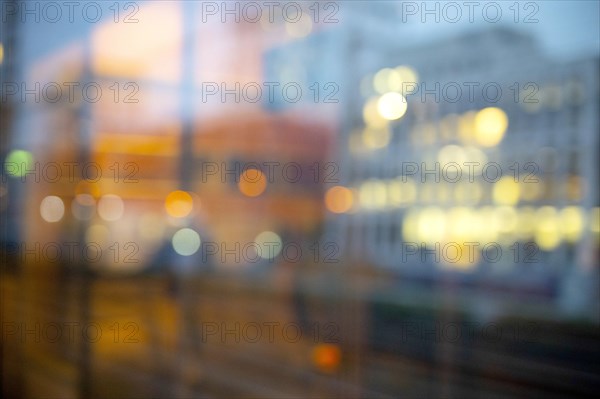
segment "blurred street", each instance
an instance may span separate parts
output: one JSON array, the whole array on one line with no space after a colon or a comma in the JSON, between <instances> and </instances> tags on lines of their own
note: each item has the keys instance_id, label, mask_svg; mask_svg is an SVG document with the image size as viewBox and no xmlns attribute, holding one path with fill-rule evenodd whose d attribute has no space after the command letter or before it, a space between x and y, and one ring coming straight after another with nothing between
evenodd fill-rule
<instances>
[{"instance_id":1,"label":"blurred street","mask_svg":"<svg viewBox=\"0 0 600 399\"><path fill-rule=\"evenodd\" d=\"M269 281L228 276L207 276L187 282L170 293L170 282L159 276L119 280L87 277L90 281L70 277L60 287L40 272L33 278L12 275L2 281L4 319L19 322L3 324L4 386L27 397L80 397L82 389L88 397L168 396L186 397L393 397L400 390L411 396L493 397L540 396L548 397L593 396L599 386L598 367L590 368L600 351L596 327L519 318L494 320L494 329L482 333L482 327L473 327L470 334L457 339L441 336L439 322L461 324L470 316L460 313L460 298L452 288L436 291L438 299L415 284L405 285L406 297L393 297L390 284L381 282L372 287L354 282L335 295L317 274L303 276L301 285L311 288L301 293L309 320L298 339L296 328L284 332L284 325L301 326L297 304L292 295L292 269L286 269ZM339 360L326 353L315 355L329 344L342 350ZM314 325L334 324L332 330L316 332ZM420 291L421 306L415 305L412 291ZM89 309L85 309L80 299L87 298ZM244 328L249 322L257 325L251 329ZM80 291L88 286L87 295ZM417 331L425 326L424 334Z\"/></svg>"}]
</instances>

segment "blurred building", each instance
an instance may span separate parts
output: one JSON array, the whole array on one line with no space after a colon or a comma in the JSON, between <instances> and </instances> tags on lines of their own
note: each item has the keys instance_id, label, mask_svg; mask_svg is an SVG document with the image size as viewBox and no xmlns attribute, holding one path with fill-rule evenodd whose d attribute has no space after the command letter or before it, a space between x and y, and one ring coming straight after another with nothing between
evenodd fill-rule
<instances>
[{"instance_id":1,"label":"blurred building","mask_svg":"<svg viewBox=\"0 0 600 399\"><path fill-rule=\"evenodd\" d=\"M63 101L22 101L6 160L19 162L43 179L42 184L17 184L14 193L15 214L29 214L22 224L24 241L78 240L83 235L93 242L145 242L139 257L150 260L158 242L168 242L174 232L194 223L204 226L217 241L250 242L260 231L295 230L317 234L321 226L322 184L339 184L325 179L301 184L270 183L256 197L246 200L237 180L244 166L256 162L300 163L304 172L325 165L337 129L341 135L338 147L341 186L328 199L335 205L329 231L352 257L415 277L433 279L441 275L519 288L561 301L570 308L585 309L596 288L580 289L597 270L598 258L598 122L598 58L561 64L545 57L531 36L505 29L492 29L413 48L396 40L391 3L371 10L363 2L342 9L344 24L256 24L242 22L229 29L219 21L196 25L200 10L191 3L147 4L142 6L143 17L134 27L108 21L75 29L51 50L30 60L32 50L19 61L28 66L19 77L29 87L71 83L98 85L104 94L98 102L83 98L82 92ZM241 82L293 82L306 89L302 101L234 102L217 97L204 102L205 83L223 84L230 88ZM192 211L184 216L165 213L169 195L182 190L196 193L184 198ZM57 160L80 165L59 182L49 180L45 168ZM211 163L234 173L212 183L204 181L205 166ZM23 40L31 42L44 27L24 24ZM57 206L57 214L44 219L41 210L45 200ZM153 27L159 22L171 28L166 35L156 36ZM229 39L233 47L224 52L214 38ZM269 216L258 227L247 221L262 213ZM479 250L490 242L500 257ZM98 180L93 175L90 162L103 173ZM288 36L277 37L272 30L287 31ZM457 165L462 175L458 180L452 173ZM247 61L243 67L231 60L241 58ZM10 181L22 180L21 170ZM1 104L9 112L11 101Z\"/></svg>"},{"instance_id":2,"label":"blurred building","mask_svg":"<svg viewBox=\"0 0 600 399\"><path fill-rule=\"evenodd\" d=\"M341 156L349 166L348 185L355 193L356 202L352 212L340 218L340 232L350 251L370 262L415 276L439 276L459 271L458 278L467 281L476 276L479 284L526 292L560 303L570 314L585 313L595 318L598 289L589 279L598 273L598 225L600 200L594 183L598 180L598 138L599 64L597 58L561 64L545 58L531 38L523 34L500 29L454 38L415 50L407 49L390 56L362 81L363 108L354 111L365 118L348 132L348 151ZM413 92L401 92L407 99L407 112L390 124L380 121L386 92L394 92L394 79L404 75L418 86ZM495 255L483 254L487 244L493 244ZM468 245L478 245L474 251Z\"/></svg>"},{"instance_id":3,"label":"blurred building","mask_svg":"<svg viewBox=\"0 0 600 399\"><path fill-rule=\"evenodd\" d=\"M491 29L416 46L399 26L398 8L407 2L307 2L306 18L295 22L238 20L228 9L252 9L254 2L100 2L105 18L100 21L36 21L31 14L59 4L28 1L9 24L2 24L3 79L15 93L2 103L2 212L8 213L9 264L18 267L2 280L3 294L3 390L11 397L211 396L218 397L407 397L574 396L597 391L598 257L598 58L560 63L546 57L531 36L507 29ZM298 340L258 341L231 335L229 328L274 323L310 327ZM241 98L239 87L264 87L265 81L302 88L302 100ZM265 257L255 263L247 247L277 243L306 244L302 261ZM49 337L47 328L75 320L83 339L72 342L70 333ZM101 323L105 335L92 341L86 328ZM205 6L226 7L225 13L205 19ZM180 279L150 273L156 270L182 271ZM207 242L219 249L207 262ZM225 270L190 277L186 271ZM209 341L207 326L222 327Z\"/></svg>"},{"instance_id":4,"label":"blurred building","mask_svg":"<svg viewBox=\"0 0 600 399\"><path fill-rule=\"evenodd\" d=\"M115 242L136 244L136 263L106 261L94 266L117 272L134 272L147 267L160 246L170 246L174 233L187 227L202 230L200 239L230 248L252 242L263 231L274 232L280 238L317 233L323 226L323 186L312 172L325 164L332 147L334 127L323 119L304 119L301 113L282 110L264 93L259 101L249 101L234 94L207 96L205 91L208 83L226 91L248 84L264 84L264 53L274 43L294 39L271 34L273 29L285 31L285 23L266 24L246 22L223 24L218 16L203 24L195 23L202 19L200 3L189 2L162 4L147 2L140 5L138 24L124 24L107 17L94 25L76 20L71 34L66 34L49 49L33 50L14 61L25 66L15 81L22 82L31 94L18 92L10 97L19 103L20 112L4 158L8 165L18 164L25 167L3 173L3 178L19 187L12 198L23 208L16 213L21 219L22 235L14 239L22 244L33 243L75 242L99 244L105 252ZM23 24L23 38L30 43L47 27L43 20L41 24ZM243 188L242 175L247 168L259 170L258 182ZM172 210L173 202L183 206L188 211ZM288 165L301 171L297 180ZM247 264L230 257L225 263ZM63 92L54 102L56 86ZM157 25L166 26L159 35ZM67 89L75 84L72 94Z\"/></svg>"},{"instance_id":5,"label":"blurred building","mask_svg":"<svg viewBox=\"0 0 600 399\"><path fill-rule=\"evenodd\" d=\"M344 186L333 188L328 198L332 214L329 233L345 245L348 256L415 278L433 280L450 278L470 284L506 291L516 291L560 305L568 312L597 316L598 287L591 283L598 270L599 194L595 183L598 179L598 142L599 60L595 58L560 63L545 56L532 36L505 28L495 28L412 47L402 41L392 18L385 17L385 5L370 13L360 4L344 7L346 24L274 50L269 55L275 71L311 64L315 53L320 54L319 64L305 73L324 83L336 76L340 87L341 138L338 151ZM388 5L390 15L394 15L394 5Z\"/></svg>"}]
</instances>

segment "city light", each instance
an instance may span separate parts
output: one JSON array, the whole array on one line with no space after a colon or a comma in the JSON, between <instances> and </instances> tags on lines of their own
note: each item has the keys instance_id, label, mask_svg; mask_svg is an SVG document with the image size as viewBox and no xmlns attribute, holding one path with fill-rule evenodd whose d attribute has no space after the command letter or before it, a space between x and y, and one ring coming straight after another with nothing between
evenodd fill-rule
<instances>
[{"instance_id":1,"label":"city light","mask_svg":"<svg viewBox=\"0 0 600 399\"><path fill-rule=\"evenodd\" d=\"M23 150L12 150L7 156L5 160L4 167L5 171L10 175L14 177L20 177L24 176L28 171L33 169L33 156L30 152Z\"/></svg>"},{"instance_id":2,"label":"city light","mask_svg":"<svg viewBox=\"0 0 600 399\"><path fill-rule=\"evenodd\" d=\"M410 88L409 84L416 84L418 79L416 72L412 68L402 65L395 68L383 68L376 73L373 78L373 89L379 94L383 95L389 92L396 92L404 94L403 91Z\"/></svg>"},{"instance_id":3,"label":"city light","mask_svg":"<svg viewBox=\"0 0 600 399\"><path fill-rule=\"evenodd\" d=\"M266 177L260 170L256 169L249 168L242 173L239 180L238 186L241 193L248 197L256 197L262 194L265 190L267 186L267 181Z\"/></svg>"},{"instance_id":4,"label":"city light","mask_svg":"<svg viewBox=\"0 0 600 399\"><path fill-rule=\"evenodd\" d=\"M373 210L382 209L386 206L387 198L387 193L386 195L387 188L384 182L380 180L373 179L365 182L360 186L359 193L359 197L360 203L362 207L368 210Z\"/></svg>"},{"instance_id":5,"label":"city light","mask_svg":"<svg viewBox=\"0 0 600 399\"><path fill-rule=\"evenodd\" d=\"M438 160L440 164L445 165L454 162L458 163L460 165L464 164L468 160L466 154L462 147L455 145L447 145L440 150L438 154Z\"/></svg>"},{"instance_id":6,"label":"city light","mask_svg":"<svg viewBox=\"0 0 600 399\"><path fill-rule=\"evenodd\" d=\"M453 242L470 242L475 241L480 237L477 235L479 227L475 213L469 208L460 206L449 209L446 215L446 221L447 229L446 240Z\"/></svg>"},{"instance_id":7,"label":"city light","mask_svg":"<svg viewBox=\"0 0 600 399\"><path fill-rule=\"evenodd\" d=\"M535 231L536 221L536 212L535 208L531 207L523 207L518 210L518 221L516 231L516 235L519 240L523 241L527 241L531 240L533 236Z\"/></svg>"},{"instance_id":8,"label":"city light","mask_svg":"<svg viewBox=\"0 0 600 399\"><path fill-rule=\"evenodd\" d=\"M580 240L583 232L585 223L582 208L574 206L569 206L561 210L559 214L561 231L562 236L570 243L575 243Z\"/></svg>"},{"instance_id":9,"label":"city light","mask_svg":"<svg viewBox=\"0 0 600 399\"><path fill-rule=\"evenodd\" d=\"M101 197L98 203L98 213L101 218L106 221L117 221L123 216L125 208L123 200L119 196L112 194L108 194Z\"/></svg>"},{"instance_id":10,"label":"city light","mask_svg":"<svg viewBox=\"0 0 600 399\"><path fill-rule=\"evenodd\" d=\"M399 178L388 181L388 187L387 185L388 201L391 207L405 207L412 204L416 198L417 192L415 184L412 180L406 179Z\"/></svg>"},{"instance_id":11,"label":"city light","mask_svg":"<svg viewBox=\"0 0 600 399\"><path fill-rule=\"evenodd\" d=\"M172 240L172 244L173 248L177 254L184 256L190 256L196 253L200 247L201 241L199 234L195 231L189 228L184 228L179 230L173 235Z\"/></svg>"},{"instance_id":12,"label":"city light","mask_svg":"<svg viewBox=\"0 0 600 399\"><path fill-rule=\"evenodd\" d=\"M428 207L419 212L417 226L417 238L418 242L423 242L431 244L435 244L437 242L443 242L446 238L446 223L444 211L437 207Z\"/></svg>"},{"instance_id":13,"label":"city light","mask_svg":"<svg viewBox=\"0 0 600 399\"><path fill-rule=\"evenodd\" d=\"M491 107L490 108L486 108L478 112L475 117L474 124L475 139L477 143L485 147L493 147L499 144L502 140L508 126L508 118L505 112L499 108Z\"/></svg>"},{"instance_id":14,"label":"city light","mask_svg":"<svg viewBox=\"0 0 600 399\"><path fill-rule=\"evenodd\" d=\"M312 360L317 369L323 372L330 373L337 371L340 366L342 355L341 351L338 345L323 343L325 344L319 344L314 347L312 351Z\"/></svg>"},{"instance_id":15,"label":"city light","mask_svg":"<svg viewBox=\"0 0 600 399\"><path fill-rule=\"evenodd\" d=\"M399 75L400 79L401 82L405 84L408 83L417 83L419 78L417 72L412 68L408 66L402 65L399 66L395 68L395 72Z\"/></svg>"},{"instance_id":16,"label":"city light","mask_svg":"<svg viewBox=\"0 0 600 399\"><path fill-rule=\"evenodd\" d=\"M419 242L420 238L419 233L419 216L420 210L413 208L406 213L403 219L402 224L402 235L405 241L412 242Z\"/></svg>"},{"instance_id":17,"label":"city light","mask_svg":"<svg viewBox=\"0 0 600 399\"><path fill-rule=\"evenodd\" d=\"M368 99L363 108L363 116L364 122L367 127L378 129L385 128L388 126L388 120L381 115L378 110L378 105L379 97L373 97Z\"/></svg>"},{"instance_id":18,"label":"city light","mask_svg":"<svg viewBox=\"0 0 600 399\"><path fill-rule=\"evenodd\" d=\"M259 234L255 237L254 242L259 248L259 256L264 259L274 259L281 252L282 246L282 241L279 235L271 231L264 231Z\"/></svg>"},{"instance_id":19,"label":"city light","mask_svg":"<svg viewBox=\"0 0 600 399\"><path fill-rule=\"evenodd\" d=\"M561 237L559 225L558 214L556 208L549 206L543 206L536 211L536 227L534 236L536 242L542 250L550 251L556 248L561 243Z\"/></svg>"},{"instance_id":20,"label":"city light","mask_svg":"<svg viewBox=\"0 0 600 399\"><path fill-rule=\"evenodd\" d=\"M407 102L403 95L393 92L384 94L377 102L377 109L379 113L384 119L389 120L396 120L401 118L406 113L407 109Z\"/></svg>"},{"instance_id":21,"label":"city light","mask_svg":"<svg viewBox=\"0 0 600 399\"><path fill-rule=\"evenodd\" d=\"M503 176L499 181L494 184L493 191L493 198L495 203L499 205L515 205L519 202L520 194L520 187L518 183L513 180L515 179L509 176Z\"/></svg>"},{"instance_id":22,"label":"city light","mask_svg":"<svg viewBox=\"0 0 600 399\"><path fill-rule=\"evenodd\" d=\"M376 92L383 95L389 92L396 91L400 91L402 87L402 76L394 69L388 68L384 68L376 73L373 79L373 86Z\"/></svg>"},{"instance_id":23,"label":"city light","mask_svg":"<svg viewBox=\"0 0 600 399\"><path fill-rule=\"evenodd\" d=\"M328 189L325 195L325 204L328 210L333 213L346 213L352 208L354 199L353 198L353 194L351 190L345 187L339 186L335 186L329 189Z\"/></svg>"},{"instance_id":24,"label":"city light","mask_svg":"<svg viewBox=\"0 0 600 399\"><path fill-rule=\"evenodd\" d=\"M64 217L65 207L62 199L56 196L47 196L41 201L40 208L40 214L43 219L47 222L52 223L60 221Z\"/></svg>"},{"instance_id":25,"label":"city light","mask_svg":"<svg viewBox=\"0 0 600 399\"><path fill-rule=\"evenodd\" d=\"M458 123L458 135L462 142L466 144L472 144L476 143L475 136L476 136L475 129L475 120L477 113L474 111L469 111L459 116Z\"/></svg>"},{"instance_id":26,"label":"city light","mask_svg":"<svg viewBox=\"0 0 600 399\"><path fill-rule=\"evenodd\" d=\"M502 217L501 212L497 212L495 207L491 206L484 206L475 210L478 215L479 225L477 241L484 243L496 242L500 238L499 228L502 221L498 219Z\"/></svg>"},{"instance_id":27,"label":"city light","mask_svg":"<svg viewBox=\"0 0 600 399\"><path fill-rule=\"evenodd\" d=\"M165 208L168 214L173 217L178 218L182 218L188 216L192 212L193 206L193 200L191 195L187 192L178 190L173 192L168 195L165 201Z\"/></svg>"},{"instance_id":28,"label":"city light","mask_svg":"<svg viewBox=\"0 0 600 399\"><path fill-rule=\"evenodd\" d=\"M515 234L517 230L518 222L518 216L515 208L511 206L501 206L493 208L492 219L492 225L498 234L496 240L503 245L508 246L515 242Z\"/></svg>"}]
</instances>

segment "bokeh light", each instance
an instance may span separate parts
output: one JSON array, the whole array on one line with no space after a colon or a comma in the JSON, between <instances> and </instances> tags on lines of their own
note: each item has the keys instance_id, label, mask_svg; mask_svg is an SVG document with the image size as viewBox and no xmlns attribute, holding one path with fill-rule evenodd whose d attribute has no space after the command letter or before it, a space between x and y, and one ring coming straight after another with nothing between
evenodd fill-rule
<instances>
[{"instance_id":1,"label":"bokeh light","mask_svg":"<svg viewBox=\"0 0 600 399\"><path fill-rule=\"evenodd\" d=\"M191 195L187 192L178 190L170 193L167 197L165 201L165 208L168 214L173 217L177 218L181 218L185 217L189 215L193 209L193 200Z\"/></svg>"},{"instance_id":2,"label":"bokeh light","mask_svg":"<svg viewBox=\"0 0 600 399\"><path fill-rule=\"evenodd\" d=\"M391 205L395 206L404 207L411 205L414 203L417 197L417 190L415 182L412 179L399 177L391 181L388 186L388 197Z\"/></svg>"},{"instance_id":3,"label":"bokeh light","mask_svg":"<svg viewBox=\"0 0 600 399\"><path fill-rule=\"evenodd\" d=\"M346 213L352 208L354 199L353 194L351 190L345 187L341 186L335 186L329 189L328 189L325 195L325 204L327 208L330 212L337 213Z\"/></svg>"},{"instance_id":4,"label":"bokeh light","mask_svg":"<svg viewBox=\"0 0 600 399\"><path fill-rule=\"evenodd\" d=\"M437 207L428 207L419 212L417 220L417 238L418 242L424 242L429 244L433 244L444 241L446 237L446 219L443 210Z\"/></svg>"},{"instance_id":5,"label":"bokeh light","mask_svg":"<svg viewBox=\"0 0 600 399\"><path fill-rule=\"evenodd\" d=\"M482 110L477 113L474 120L474 130L476 142L482 146L487 147L493 147L497 145L501 142L508 127L508 118L506 114L501 108L491 107Z\"/></svg>"},{"instance_id":6,"label":"bokeh light","mask_svg":"<svg viewBox=\"0 0 600 399\"><path fill-rule=\"evenodd\" d=\"M6 157L4 166L5 170L10 176L17 177L21 177L25 175L29 171L33 169L34 164L33 156L30 152L23 150L13 150Z\"/></svg>"},{"instance_id":7,"label":"bokeh light","mask_svg":"<svg viewBox=\"0 0 600 399\"><path fill-rule=\"evenodd\" d=\"M531 207L524 207L519 209L518 214L518 221L516 229L516 238L523 241L527 241L531 240L534 234L536 226L536 212L535 208Z\"/></svg>"},{"instance_id":8,"label":"bokeh light","mask_svg":"<svg viewBox=\"0 0 600 399\"><path fill-rule=\"evenodd\" d=\"M406 113L407 109L407 102L405 97L398 93L393 92L384 94L378 101L377 104L377 109L379 113L384 119L389 120L395 120L399 119Z\"/></svg>"},{"instance_id":9,"label":"bokeh light","mask_svg":"<svg viewBox=\"0 0 600 399\"><path fill-rule=\"evenodd\" d=\"M519 202L520 194L520 188L519 184L515 181L513 177L509 176L503 176L499 181L494 184L493 191L493 198L495 203L501 205L515 205Z\"/></svg>"},{"instance_id":10,"label":"bokeh light","mask_svg":"<svg viewBox=\"0 0 600 399\"><path fill-rule=\"evenodd\" d=\"M41 201L40 208L40 213L42 218L47 222L51 223L60 221L64 217L65 208L64 204L61 198L56 196L47 196Z\"/></svg>"},{"instance_id":11,"label":"bokeh light","mask_svg":"<svg viewBox=\"0 0 600 399\"><path fill-rule=\"evenodd\" d=\"M412 68L408 66L402 65L401 65L397 67L396 66L395 71L399 76L402 83L417 83L419 78L417 72Z\"/></svg>"},{"instance_id":12,"label":"bokeh light","mask_svg":"<svg viewBox=\"0 0 600 399\"><path fill-rule=\"evenodd\" d=\"M536 220L535 241L542 250L549 251L553 250L561 243L561 238L558 214L556 208L549 206L543 206L536 211Z\"/></svg>"},{"instance_id":13,"label":"bokeh light","mask_svg":"<svg viewBox=\"0 0 600 399\"><path fill-rule=\"evenodd\" d=\"M478 239L477 232L478 224L474 213L469 207L458 207L450 208L447 213L446 218L447 234L445 238L452 242L469 242Z\"/></svg>"},{"instance_id":14,"label":"bokeh light","mask_svg":"<svg viewBox=\"0 0 600 399\"><path fill-rule=\"evenodd\" d=\"M125 207L123 201L119 196L112 194L108 194L102 196L99 201L97 209L99 215L103 220L108 221L117 221L123 216Z\"/></svg>"},{"instance_id":15,"label":"bokeh light","mask_svg":"<svg viewBox=\"0 0 600 399\"><path fill-rule=\"evenodd\" d=\"M282 248L282 241L279 235L271 231L264 231L259 234L255 237L254 242L258 247L260 252L258 255L262 258L267 260L274 259L281 252Z\"/></svg>"},{"instance_id":16,"label":"bokeh light","mask_svg":"<svg viewBox=\"0 0 600 399\"><path fill-rule=\"evenodd\" d=\"M267 186L267 181L266 177L263 172L257 169L250 168L244 171L240 176L239 180L238 185L240 192L246 196L251 197L256 197L262 194L265 190Z\"/></svg>"},{"instance_id":17,"label":"bokeh light","mask_svg":"<svg viewBox=\"0 0 600 399\"><path fill-rule=\"evenodd\" d=\"M447 145L440 150L438 154L438 160L442 166L446 165L450 163L457 163L460 165L467 161L467 156L463 148L457 145Z\"/></svg>"},{"instance_id":18,"label":"bokeh light","mask_svg":"<svg viewBox=\"0 0 600 399\"><path fill-rule=\"evenodd\" d=\"M376 73L373 79L373 86L376 92L380 94L384 94L388 92L401 90L402 84L401 76L396 70L389 68L384 68Z\"/></svg>"},{"instance_id":19,"label":"bokeh light","mask_svg":"<svg viewBox=\"0 0 600 399\"><path fill-rule=\"evenodd\" d=\"M581 208L576 206L569 206L561 210L559 216L562 235L565 239L567 241L571 243L576 243L581 238L585 224L583 212Z\"/></svg>"},{"instance_id":20,"label":"bokeh light","mask_svg":"<svg viewBox=\"0 0 600 399\"><path fill-rule=\"evenodd\" d=\"M364 209L371 210L383 209L386 205L387 201L387 189L386 185L382 180L372 179L365 182L360 186L359 195L360 204Z\"/></svg>"},{"instance_id":21,"label":"bokeh light","mask_svg":"<svg viewBox=\"0 0 600 399\"><path fill-rule=\"evenodd\" d=\"M322 343L315 346L312 351L312 360L314 364L319 371L329 373L337 371L341 364L342 357L342 353L340 348L338 345L326 343Z\"/></svg>"},{"instance_id":22,"label":"bokeh light","mask_svg":"<svg viewBox=\"0 0 600 399\"><path fill-rule=\"evenodd\" d=\"M172 244L173 248L177 254L184 256L190 256L196 253L200 247L201 243L201 239L198 233L192 229L188 228L184 228L179 230L173 235L172 240Z\"/></svg>"},{"instance_id":23,"label":"bokeh light","mask_svg":"<svg viewBox=\"0 0 600 399\"><path fill-rule=\"evenodd\" d=\"M368 99L363 108L363 116L364 122L367 127L379 129L384 128L388 126L389 121L380 114L378 110L378 105L379 97L373 97Z\"/></svg>"}]
</instances>

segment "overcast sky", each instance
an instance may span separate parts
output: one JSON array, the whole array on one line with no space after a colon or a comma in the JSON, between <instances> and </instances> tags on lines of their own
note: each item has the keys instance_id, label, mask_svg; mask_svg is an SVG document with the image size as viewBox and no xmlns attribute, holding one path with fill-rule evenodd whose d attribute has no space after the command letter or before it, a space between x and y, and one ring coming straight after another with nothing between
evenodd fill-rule
<instances>
[{"instance_id":1,"label":"overcast sky","mask_svg":"<svg viewBox=\"0 0 600 399\"><path fill-rule=\"evenodd\" d=\"M398 28L408 34L411 46L439 40L451 35L459 34L467 31L480 30L500 25L529 32L535 35L549 55L559 58L569 59L594 55L600 55L600 0L581 1L549 0L535 2L539 8L535 14L539 23L514 23L514 13L510 8L516 1L511 0L494 2L502 7L503 14L499 23L491 24L482 18L482 9L485 2L479 2L475 12L475 23L469 23L467 8L462 4L467 0L458 0L454 3L460 4L464 15L458 23L448 23L443 20L439 23L422 23L418 14L407 19L407 23L403 23L400 11L403 2L391 0L383 2L365 2L366 10L375 11L377 4L396 5L397 11ZM64 46L66 41L71 42L76 39L85 37L87 33L96 24L84 24L80 17L77 24L64 23L52 24L39 23L33 26L29 23L28 36L22 44L21 52L27 59L35 59L53 52ZM521 20L534 9L524 9L525 4L534 2L519 1L521 8L520 16ZM421 6L422 1L411 1L411 3ZM438 1L440 8L448 2ZM344 2L339 0L340 8L344 8ZM387 13L390 7L380 7ZM105 9L107 19L111 14ZM431 8L434 2L430 2L427 7ZM305 7L313 3L305 2ZM141 7L147 2L140 2ZM341 18L340 25L345 22Z\"/></svg>"},{"instance_id":2,"label":"overcast sky","mask_svg":"<svg viewBox=\"0 0 600 399\"><path fill-rule=\"evenodd\" d=\"M422 23L416 18L407 18L408 23L403 27L411 32L411 43L416 45L419 41L426 42L435 41L447 35L468 31L485 29L494 25L500 25L534 34L548 54L558 58L569 59L594 55L600 55L600 29L599 25L600 13L599 1L595 0L581 1L563 1L547 0L534 2L540 7L534 15L540 21L536 23L514 23L514 13L509 8L516 2L512 1L498 1L503 11L503 15L498 24L490 24L482 18L481 6L475 13L475 23L469 23L466 8L463 8L464 17L457 23L450 23L442 18L440 23ZM521 8L520 18L522 19L534 10L530 8L526 10ZM522 8L528 2L521 1ZM434 6L429 2L429 8ZM457 1L459 5L464 1Z\"/></svg>"}]
</instances>

